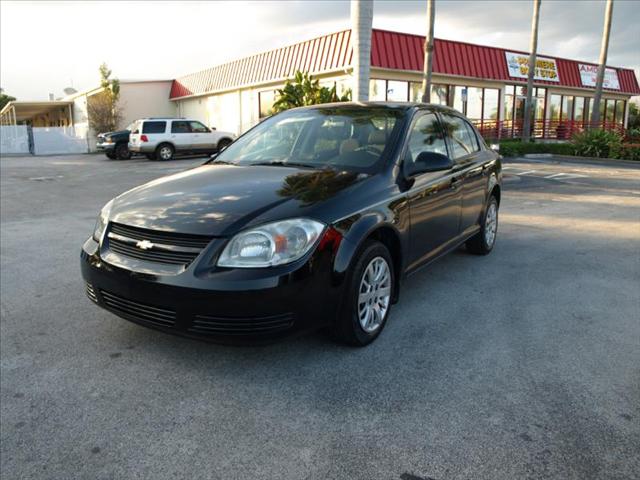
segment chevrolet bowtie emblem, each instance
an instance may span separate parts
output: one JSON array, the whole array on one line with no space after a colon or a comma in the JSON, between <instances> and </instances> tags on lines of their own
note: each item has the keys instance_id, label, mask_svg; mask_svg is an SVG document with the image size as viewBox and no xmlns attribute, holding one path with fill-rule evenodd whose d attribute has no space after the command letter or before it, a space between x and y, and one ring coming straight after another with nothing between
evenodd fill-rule
<instances>
[{"instance_id":1,"label":"chevrolet bowtie emblem","mask_svg":"<svg viewBox=\"0 0 640 480\"><path fill-rule=\"evenodd\" d=\"M154 245L153 243L147 240L141 240L136 243L136 247L145 250L151 249Z\"/></svg>"}]
</instances>

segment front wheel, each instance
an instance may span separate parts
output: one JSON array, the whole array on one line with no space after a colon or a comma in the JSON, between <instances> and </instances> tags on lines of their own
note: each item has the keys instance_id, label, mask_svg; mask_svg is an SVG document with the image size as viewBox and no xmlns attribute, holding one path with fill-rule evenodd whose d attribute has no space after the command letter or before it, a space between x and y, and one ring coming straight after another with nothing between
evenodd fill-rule
<instances>
[{"instance_id":1,"label":"front wheel","mask_svg":"<svg viewBox=\"0 0 640 480\"><path fill-rule=\"evenodd\" d=\"M115 150L115 155L117 159L122 160L126 160L130 159L132 154L128 147L129 146L125 143L121 143L116 145Z\"/></svg>"},{"instance_id":2,"label":"front wheel","mask_svg":"<svg viewBox=\"0 0 640 480\"><path fill-rule=\"evenodd\" d=\"M384 327L390 313L395 277L392 258L386 246L376 240L366 243L351 272L348 283L347 297L332 329L335 339L356 346L364 346L376 339Z\"/></svg>"},{"instance_id":3,"label":"front wheel","mask_svg":"<svg viewBox=\"0 0 640 480\"><path fill-rule=\"evenodd\" d=\"M217 152L220 152L230 144L233 142L230 139L226 138L224 138L219 141L217 145Z\"/></svg>"},{"instance_id":4,"label":"front wheel","mask_svg":"<svg viewBox=\"0 0 640 480\"><path fill-rule=\"evenodd\" d=\"M167 161L171 160L174 155L174 149L172 145L168 144L162 144L157 147L155 154L156 158L160 160Z\"/></svg>"},{"instance_id":5,"label":"front wheel","mask_svg":"<svg viewBox=\"0 0 640 480\"><path fill-rule=\"evenodd\" d=\"M466 247L471 253L481 255L486 255L490 253L494 247L497 234L498 222L498 203L496 198L493 194L490 198L481 223L481 227L480 231L466 242Z\"/></svg>"}]
</instances>

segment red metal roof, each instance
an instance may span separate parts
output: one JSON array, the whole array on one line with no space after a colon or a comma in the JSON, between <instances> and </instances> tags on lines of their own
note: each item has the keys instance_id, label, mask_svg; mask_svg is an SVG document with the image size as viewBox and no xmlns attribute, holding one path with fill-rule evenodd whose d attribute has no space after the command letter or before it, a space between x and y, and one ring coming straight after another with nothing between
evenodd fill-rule
<instances>
[{"instance_id":1,"label":"red metal roof","mask_svg":"<svg viewBox=\"0 0 640 480\"><path fill-rule=\"evenodd\" d=\"M173 81L170 95L171 99L291 78L297 70L315 74L347 68L351 65L352 50L351 45L351 30L346 30L231 62L178 78ZM516 83L526 83L525 79L510 77L506 63L505 52L528 53L515 50L484 46L455 41L436 39L435 44L433 72L439 74ZM372 34L372 44L371 61L372 67L409 71L423 71L423 52L425 37L416 35L373 29ZM560 82L536 80L534 84L545 84L583 89L578 68L579 63L595 65L587 62L581 62L540 54L541 57L555 58ZM609 90L613 92L635 95L640 94L640 87L633 70L616 68L621 90Z\"/></svg>"}]
</instances>

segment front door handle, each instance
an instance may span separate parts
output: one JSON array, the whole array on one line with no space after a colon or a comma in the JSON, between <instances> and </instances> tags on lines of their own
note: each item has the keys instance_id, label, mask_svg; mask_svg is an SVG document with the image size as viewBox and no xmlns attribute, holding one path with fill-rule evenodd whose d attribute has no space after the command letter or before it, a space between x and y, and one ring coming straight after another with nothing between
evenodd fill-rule
<instances>
[{"instance_id":1,"label":"front door handle","mask_svg":"<svg viewBox=\"0 0 640 480\"><path fill-rule=\"evenodd\" d=\"M450 185L452 190L456 190L462 181L462 177L454 177L451 179L451 183Z\"/></svg>"}]
</instances>

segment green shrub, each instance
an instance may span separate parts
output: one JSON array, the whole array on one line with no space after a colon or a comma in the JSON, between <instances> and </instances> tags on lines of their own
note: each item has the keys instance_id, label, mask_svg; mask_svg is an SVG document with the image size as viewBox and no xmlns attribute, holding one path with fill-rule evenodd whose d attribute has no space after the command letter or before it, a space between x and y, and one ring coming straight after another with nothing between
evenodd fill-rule
<instances>
[{"instance_id":1,"label":"green shrub","mask_svg":"<svg viewBox=\"0 0 640 480\"><path fill-rule=\"evenodd\" d=\"M622 138L616 133L603 130L598 130L595 129L582 132L573 136L572 141L575 150L575 154L580 156L606 158L619 158L620 153L622 146Z\"/></svg>"},{"instance_id":2,"label":"green shrub","mask_svg":"<svg viewBox=\"0 0 640 480\"><path fill-rule=\"evenodd\" d=\"M568 143L543 143L523 142L516 140L509 140L500 143L500 154L506 157L510 157L521 156L527 154L536 154L547 153L557 155L574 155L574 149L572 145Z\"/></svg>"},{"instance_id":3,"label":"green shrub","mask_svg":"<svg viewBox=\"0 0 640 480\"><path fill-rule=\"evenodd\" d=\"M640 147L634 147L627 145L623 144L620 148L617 158L628 160L640 161Z\"/></svg>"},{"instance_id":4,"label":"green shrub","mask_svg":"<svg viewBox=\"0 0 640 480\"><path fill-rule=\"evenodd\" d=\"M630 143L640 143L640 128L632 128L626 131L626 137L629 139Z\"/></svg>"}]
</instances>

